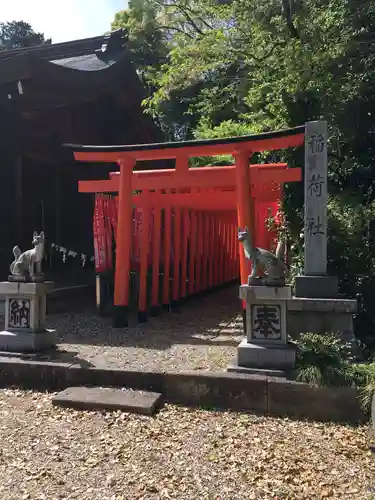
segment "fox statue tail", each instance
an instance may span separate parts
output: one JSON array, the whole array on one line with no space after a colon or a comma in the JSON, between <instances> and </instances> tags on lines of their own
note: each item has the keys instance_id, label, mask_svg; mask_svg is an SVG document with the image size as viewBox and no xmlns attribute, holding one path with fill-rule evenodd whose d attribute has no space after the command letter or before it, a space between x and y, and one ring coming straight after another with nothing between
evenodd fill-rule
<instances>
[{"instance_id":1,"label":"fox statue tail","mask_svg":"<svg viewBox=\"0 0 375 500\"><path fill-rule=\"evenodd\" d=\"M21 254L21 251L19 247L17 246L16 245L13 249L13 254L16 261L20 256Z\"/></svg>"},{"instance_id":2,"label":"fox statue tail","mask_svg":"<svg viewBox=\"0 0 375 500\"><path fill-rule=\"evenodd\" d=\"M286 246L286 242L284 239L280 239L278 242L277 247L275 252L275 256L282 261L283 261L285 268L286 271L288 271L289 267L288 265L285 261Z\"/></svg>"},{"instance_id":3,"label":"fox statue tail","mask_svg":"<svg viewBox=\"0 0 375 500\"><path fill-rule=\"evenodd\" d=\"M11 274L14 274L16 263L21 254L21 251L19 247L17 246L16 245L13 249L14 259L10 266L10 270Z\"/></svg>"},{"instance_id":4,"label":"fox statue tail","mask_svg":"<svg viewBox=\"0 0 375 500\"><path fill-rule=\"evenodd\" d=\"M281 238L278 242L277 247L275 253L275 255L278 259L283 260L284 260L285 254L285 243Z\"/></svg>"}]
</instances>

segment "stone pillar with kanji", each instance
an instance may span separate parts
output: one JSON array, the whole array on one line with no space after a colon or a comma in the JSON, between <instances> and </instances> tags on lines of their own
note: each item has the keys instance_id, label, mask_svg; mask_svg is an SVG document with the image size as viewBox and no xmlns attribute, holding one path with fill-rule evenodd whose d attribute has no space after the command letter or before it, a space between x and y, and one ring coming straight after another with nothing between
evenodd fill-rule
<instances>
[{"instance_id":1,"label":"stone pillar with kanji","mask_svg":"<svg viewBox=\"0 0 375 500\"><path fill-rule=\"evenodd\" d=\"M256 373L263 373L277 376L284 375L285 371L295 367L295 345L288 342L287 327L287 304L292 296L292 288L288 286L277 287L242 285L240 289L240 298L246 302L246 317L247 323L246 330L247 336L240 344L237 349L237 358L235 364L228 367L229 371Z\"/></svg>"},{"instance_id":2,"label":"stone pillar with kanji","mask_svg":"<svg viewBox=\"0 0 375 500\"><path fill-rule=\"evenodd\" d=\"M53 288L53 283L49 282L0 282L0 294L5 300L5 330L0 332L0 351L16 353L20 353L36 352L56 347L56 335L55 331L46 328L46 298L48 293L52 292Z\"/></svg>"},{"instance_id":3,"label":"stone pillar with kanji","mask_svg":"<svg viewBox=\"0 0 375 500\"><path fill-rule=\"evenodd\" d=\"M295 277L295 295L288 304L288 332L291 337L297 339L301 333L311 332L322 334L329 332L335 332L340 334L344 343L352 342L353 348L357 350L357 343L354 334L353 316L357 311L357 301L353 299L340 297L337 276L328 275L327 262L327 246L328 226L327 222L328 198L328 126L326 121L321 120L307 123L305 127L304 197L304 267L302 275Z\"/></svg>"},{"instance_id":4,"label":"stone pillar with kanji","mask_svg":"<svg viewBox=\"0 0 375 500\"><path fill-rule=\"evenodd\" d=\"M328 126L325 120L306 123L305 129L305 157L304 180L304 274L296 278L295 289L295 297L316 298L336 298L338 294L338 278L327 274L327 214L328 192L327 188L328 178L328 156L327 152L328 144Z\"/></svg>"}]
</instances>

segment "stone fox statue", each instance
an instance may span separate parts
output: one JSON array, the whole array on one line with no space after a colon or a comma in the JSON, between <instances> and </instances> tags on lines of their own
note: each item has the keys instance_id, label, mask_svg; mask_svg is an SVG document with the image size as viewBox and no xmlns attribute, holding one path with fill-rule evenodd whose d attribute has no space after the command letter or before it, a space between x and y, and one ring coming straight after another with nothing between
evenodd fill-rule
<instances>
[{"instance_id":1,"label":"stone fox statue","mask_svg":"<svg viewBox=\"0 0 375 500\"><path fill-rule=\"evenodd\" d=\"M34 232L32 242L33 248L22 253L19 247L15 246L13 249L14 258L15 258L10 267L10 271L13 276L26 277L32 277L42 274L41 264L44 256L44 245L45 241L44 232L41 232L38 236L37 232Z\"/></svg>"},{"instance_id":2,"label":"stone fox statue","mask_svg":"<svg viewBox=\"0 0 375 500\"><path fill-rule=\"evenodd\" d=\"M246 258L252 261L252 271L249 280L256 278L259 267L263 267L267 275L266 281L270 282L274 281L284 281L287 270L287 267L281 257L284 250L284 245L280 242L275 254L262 248L252 247L250 237L247 226L243 231L238 227L238 241L242 243L243 245Z\"/></svg>"}]
</instances>

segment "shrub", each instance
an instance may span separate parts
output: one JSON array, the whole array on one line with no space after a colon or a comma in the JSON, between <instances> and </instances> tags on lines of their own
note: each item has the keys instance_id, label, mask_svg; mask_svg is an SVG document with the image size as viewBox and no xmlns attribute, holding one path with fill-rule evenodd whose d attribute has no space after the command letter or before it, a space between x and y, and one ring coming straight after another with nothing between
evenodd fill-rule
<instances>
[{"instance_id":1,"label":"shrub","mask_svg":"<svg viewBox=\"0 0 375 500\"><path fill-rule=\"evenodd\" d=\"M297 380L311 385L333 387L353 386L358 388L361 405L365 411L368 411L371 405L372 398L375 393L375 362L367 364L358 364L352 363L351 351L350 346L344 345L338 335L331 333L323 334L305 333L295 342L297 347L296 366L296 376Z\"/></svg>"},{"instance_id":2,"label":"shrub","mask_svg":"<svg viewBox=\"0 0 375 500\"><path fill-rule=\"evenodd\" d=\"M353 365L352 368L356 382L356 386L360 389L360 399L361 405L367 412L371 407L372 399L375 393L375 362L370 364L363 364Z\"/></svg>"},{"instance_id":3,"label":"shrub","mask_svg":"<svg viewBox=\"0 0 375 500\"><path fill-rule=\"evenodd\" d=\"M314 385L325 386L342 386L353 385L354 381L348 369L350 365L350 349L345 345L343 345L339 337L334 334L327 334L303 333L297 342L296 370L297 380Z\"/></svg>"}]
</instances>

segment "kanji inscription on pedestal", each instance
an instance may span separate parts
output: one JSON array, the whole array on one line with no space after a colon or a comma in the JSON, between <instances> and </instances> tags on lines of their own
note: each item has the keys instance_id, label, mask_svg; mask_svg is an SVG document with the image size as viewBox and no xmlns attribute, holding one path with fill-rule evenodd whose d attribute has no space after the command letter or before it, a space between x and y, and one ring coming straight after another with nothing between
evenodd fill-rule
<instances>
[{"instance_id":1,"label":"kanji inscription on pedestal","mask_svg":"<svg viewBox=\"0 0 375 500\"><path fill-rule=\"evenodd\" d=\"M286 315L287 311L287 303L291 298L291 286L280 287L241 285L239 295L241 299L246 301L246 332L247 338L244 338L238 347L236 363L229 371L247 372L251 373L255 370L270 370L275 371L289 369L295 367L295 346L288 341Z\"/></svg>"},{"instance_id":2,"label":"kanji inscription on pedestal","mask_svg":"<svg viewBox=\"0 0 375 500\"><path fill-rule=\"evenodd\" d=\"M315 121L306 124L305 147L305 239L305 276L325 275L327 270L327 203L328 199L327 190L327 122L323 121Z\"/></svg>"},{"instance_id":3,"label":"kanji inscription on pedestal","mask_svg":"<svg viewBox=\"0 0 375 500\"><path fill-rule=\"evenodd\" d=\"M26 353L39 351L55 347L57 340L55 331L46 328L45 315L46 317L46 297L53 289L53 283L49 282L7 281L9 282L0 282L0 296L5 297L5 329L0 332L0 352Z\"/></svg>"},{"instance_id":4,"label":"kanji inscription on pedestal","mask_svg":"<svg viewBox=\"0 0 375 500\"><path fill-rule=\"evenodd\" d=\"M251 310L252 325L251 326L253 339L280 340L281 338L281 309L280 305L252 305Z\"/></svg>"},{"instance_id":5,"label":"kanji inscription on pedestal","mask_svg":"<svg viewBox=\"0 0 375 500\"><path fill-rule=\"evenodd\" d=\"M25 299L9 298L8 319L8 326L11 328L30 328L30 299Z\"/></svg>"}]
</instances>

